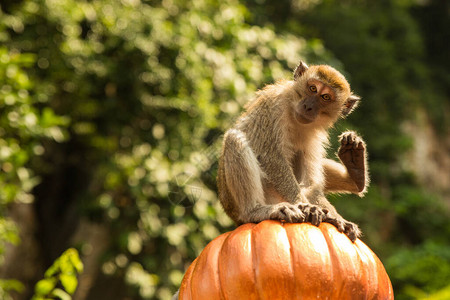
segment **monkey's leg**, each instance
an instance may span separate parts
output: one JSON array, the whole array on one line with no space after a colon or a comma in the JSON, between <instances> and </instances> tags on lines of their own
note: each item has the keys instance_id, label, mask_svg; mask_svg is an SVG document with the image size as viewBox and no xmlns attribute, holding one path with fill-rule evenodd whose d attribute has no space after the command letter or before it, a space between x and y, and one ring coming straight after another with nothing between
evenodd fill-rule
<instances>
[{"instance_id":1,"label":"monkey's leg","mask_svg":"<svg viewBox=\"0 0 450 300\"><path fill-rule=\"evenodd\" d=\"M359 192L356 184L349 174L346 167L342 164L335 161L331 159L325 159L323 162L324 173L325 177L325 186L324 190L328 193L353 193L357 194Z\"/></svg>"},{"instance_id":2,"label":"monkey's leg","mask_svg":"<svg viewBox=\"0 0 450 300\"><path fill-rule=\"evenodd\" d=\"M224 177L226 192L221 192L221 201L224 207L228 208L227 212L237 224L248 223L256 223L268 219L284 220L288 222L302 222L304 218L302 211L295 205L285 202L274 205L267 205L262 184L263 172L255 155L248 143L245 134L241 131L233 129L227 132L224 138L223 152L221 157Z\"/></svg>"},{"instance_id":3,"label":"monkey's leg","mask_svg":"<svg viewBox=\"0 0 450 300\"><path fill-rule=\"evenodd\" d=\"M356 185L359 193L364 193L368 185L369 181L367 166L367 159L366 146L362 138L358 136L355 132L351 131L347 131L340 135L340 141L341 145L338 151L338 155L340 159L345 166L350 177Z\"/></svg>"}]
</instances>

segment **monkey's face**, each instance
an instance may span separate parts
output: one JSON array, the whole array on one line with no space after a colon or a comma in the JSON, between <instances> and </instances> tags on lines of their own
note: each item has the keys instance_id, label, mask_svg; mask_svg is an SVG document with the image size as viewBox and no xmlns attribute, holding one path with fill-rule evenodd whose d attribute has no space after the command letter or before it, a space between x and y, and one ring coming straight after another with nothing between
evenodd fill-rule
<instances>
[{"instance_id":1,"label":"monkey's face","mask_svg":"<svg viewBox=\"0 0 450 300\"><path fill-rule=\"evenodd\" d=\"M294 97L294 111L295 119L301 124L315 124L327 127L331 126L340 117L346 117L357 105L360 99L359 97L351 93L350 87L344 76L332 67L323 65L308 67L305 63L301 62L294 72L294 90L296 94Z\"/></svg>"},{"instance_id":2,"label":"monkey's face","mask_svg":"<svg viewBox=\"0 0 450 300\"><path fill-rule=\"evenodd\" d=\"M298 93L301 100L297 105L295 111L295 116L297 121L302 124L308 124L319 120L324 121L328 120L333 121L339 117L340 109L340 102L334 89L325 83L317 79L311 78L304 83L305 85L302 89L302 93Z\"/></svg>"}]
</instances>

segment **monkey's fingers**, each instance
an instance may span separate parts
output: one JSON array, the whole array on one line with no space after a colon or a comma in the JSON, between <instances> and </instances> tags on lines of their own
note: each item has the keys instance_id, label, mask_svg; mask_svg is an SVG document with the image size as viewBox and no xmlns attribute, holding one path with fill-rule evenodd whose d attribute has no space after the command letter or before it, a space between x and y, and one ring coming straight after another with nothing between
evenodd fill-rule
<instances>
[{"instance_id":1,"label":"monkey's fingers","mask_svg":"<svg viewBox=\"0 0 450 300\"><path fill-rule=\"evenodd\" d=\"M351 143L358 143L360 141L360 137L355 133L353 134L351 134Z\"/></svg>"},{"instance_id":2,"label":"monkey's fingers","mask_svg":"<svg viewBox=\"0 0 450 300\"><path fill-rule=\"evenodd\" d=\"M304 213L300 211L300 213L299 214L296 222L299 223L307 222L307 217Z\"/></svg>"},{"instance_id":3,"label":"monkey's fingers","mask_svg":"<svg viewBox=\"0 0 450 300\"><path fill-rule=\"evenodd\" d=\"M300 223L305 222L305 218L306 218L305 214L296 206L294 205L290 205L289 208L291 212L292 216L292 221L298 223Z\"/></svg>"},{"instance_id":4,"label":"monkey's fingers","mask_svg":"<svg viewBox=\"0 0 450 300\"><path fill-rule=\"evenodd\" d=\"M279 204L274 206L274 211L270 214L270 219L283 221L290 223L300 223L305 222L306 215L301 211L303 210L300 209L295 205L288 203L281 203Z\"/></svg>"},{"instance_id":5,"label":"monkey's fingers","mask_svg":"<svg viewBox=\"0 0 450 300\"><path fill-rule=\"evenodd\" d=\"M292 221L290 217L291 216L286 213L285 212L286 207L279 207L281 208L276 208L276 210L271 213L269 217L271 220L275 220L284 221L291 223Z\"/></svg>"},{"instance_id":6,"label":"monkey's fingers","mask_svg":"<svg viewBox=\"0 0 450 300\"><path fill-rule=\"evenodd\" d=\"M327 217L328 210L324 209L321 209L320 207L313 205L308 204L303 206L302 207L303 211L306 217L305 221L311 223L312 225L319 226Z\"/></svg>"},{"instance_id":7,"label":"monkey's fingers","mask_svg":"<svg viewBox=\"0 0 450 300\"><path fill-rule=\"evenodd\" d=\"M353 244L356 240L356 236L354 232L352 231L345 233L351 241Z\"/></svg>"},{"instance_id":8,"label":"monkey's fingers","mask_svg":"<svg viewBox=\"0 0 450 300\"><path fill-rule=\"evenodd\" d=\"M357 225L349 222L345 224L345 230L344 232L349 238L352 242L355 242L357 238L361 235L361 232Z\"/></svg>"},{"instance_id":9,"label":"monkey's fingers","mask_svg":"<svg viewBox=\"0 0 450 300\"><path fill-rule=\"evenodd\" d=\"M349 144L353 143L354 137L357 136L355 132L351 131L346 131L339 136L340 142L343 145Z\"/></svg>"},{"instance_id":10,"label":"monkey's fingers","mask_svg":"<svg viewBox=\"0 0 450 300\"><path fill-rule=\"evenodd\" d=\"M280 207L280 215L282 216L283 220L284 220L289 223L292 223L292 219L291 214L287 212L287 208L286 207L282 207L281 209Z\"/></svg>"},{"instance_id":11,"label":"monkey's fingers","mask_svg":"<svg viewBox=\"0 0 450 300\"><path fill-rule=\"evenodd\" d=\"M344 132L342 135L341 133L340 140L341 145L345 145L349 143L349 134L348 132Z\"/></svg>"},{"instance_id":12,"label":"monkey's fingers","mask_svg":"<svg viewBox=\"0 0 450 300\"><path fill-rule=\"evenodd\" d=\"M314 207L309 208L309 212L308 221L311 222L312 225L317 226L321 223L321 219L322 219L319 213L317 208L313 206Z\"/></svg>"},{"instance_id":13,"label":"monkey's fingers","mask_svg":"<svg viewBox=\"0 0 450 300\"><path fill-rule=\"evenodd\" d=\"M298 205L287 204L285 205L288 205L288 209L293 223L300 223L305 222L305 216L303 212L296 206Z\"/></svg>"},{"instance_id":14,"label":"monkey's fingers","mask_svg":"<svg viewBox=\"0 0 450 300\"><path fill-rule=\"evenodd\" d=\"M355 143L353 148L357 150L364 150L365 148L365 143L360 139L356 142Z\"/></svg>"},{"instance_id":15,"label":"monkey's fingers","mask_svg":"<svg viewBox=\"0 0 450 300\"><path fill-rule=\"evenodd\" d=\"M355 143L355 139L358 137L351 133L347 135L347 144L353 144Z\"/></svg>"},{"instance_id":16,"label":"monkey's fingers","mask_svg":"<svg viewBox=\"0 0 450 300\"><path fill-rule=\"evenodd\" d=\"M345 230L344 222L336 218L330 217L328 217L323 221L329 223L335 226L339 232L343 233Z\"/></svg>"},{"instance_id":17,"label":"monkey's fingers","mask_svg":"<svg viewBox=\"0 0 450 300\"><path fill-rule=\"evenodd\" d=\"M340 141L342 150L343 149L364 149L365 147L364 141L362 139L356 132L351 131L347 131L340 135Z\"/></svg>"},{"instance_id":18,"label":"monkey's fingers","mask_svg":"<svg viewBox=\"0 0 450 300\"><path fill-rule=\"evenodd\" d=\"M348 150L353 148L354 143L346 141L348 140L344 138L342 142L341 143L340 150Z\"/></svg>"}]
</instances>

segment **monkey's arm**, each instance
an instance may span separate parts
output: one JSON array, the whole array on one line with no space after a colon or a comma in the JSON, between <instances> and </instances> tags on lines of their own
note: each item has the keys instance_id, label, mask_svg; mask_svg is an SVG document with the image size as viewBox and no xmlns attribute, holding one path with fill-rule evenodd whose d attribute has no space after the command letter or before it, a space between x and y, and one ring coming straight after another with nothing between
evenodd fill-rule
<instances>
[{"instance_id":1,"label":"monkey's arm","mask_svg":"<svg viewBox=\"0 0 450 300\"><path fill-rule=\"evenodd\" d=\"M280 149L275 149L260 156L260 164L263 171L266 174L267 178L273 185L276 190L284 199L286 201L293 204L300 200L300 188L298 183L295 177L294 172L291 166L281 153Z\"/></svg>"},{"instance_id":2,"label":"monkey's arm","mask_svg":"<svg viewBox=\"0 0 450 300\"><path fill-rule=\"evenodd\" d=\"M365 193L369 182L369 178L367 164L367 156L365 143L354 131L348 131L341 134L340 139L341 146L338 151L338 156L342 163L340 164L327 158L324 162L324 168L326 185L324 189L328 192L349 192L358 194L361 196Z\"/></svg>"}]
</instances>

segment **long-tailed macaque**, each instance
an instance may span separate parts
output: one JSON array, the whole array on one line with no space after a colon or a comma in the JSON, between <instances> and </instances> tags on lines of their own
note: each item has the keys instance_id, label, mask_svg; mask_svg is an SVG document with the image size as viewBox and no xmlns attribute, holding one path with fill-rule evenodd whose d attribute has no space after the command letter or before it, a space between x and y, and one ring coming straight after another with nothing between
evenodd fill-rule
<instances>
[{"instance_id":1,"label":"long-tailed macaque","mask_svg":"<svg viewBox=\"0 0 450 300\"><path fill-rule=\"evenodd\" d=\"M346 117L357 105L360 98L352 93L349 84L343 75L330 66L322 65L308 67L305 63L301 62L295 70L293 80L285 80L269 85L257 92L256 98L246 106L246 110L232 127L225 133L218 173L218 188L220 200L226 213L238 224L251 222L255 223L268 219L283 220L287 222L310 222L316 226L324 221L334 224L340 232L344 232L353 242L361 235L357 225L346 220L338 214L335 208L324 196L324 192L355 193L361 196L365 193L369 180L367 168L365 143L355 132L347 131L340 136L340 148L337 153L342 164L325 157L328 144L328 130L341 117Z\"/></svg>"}]
</instances>

